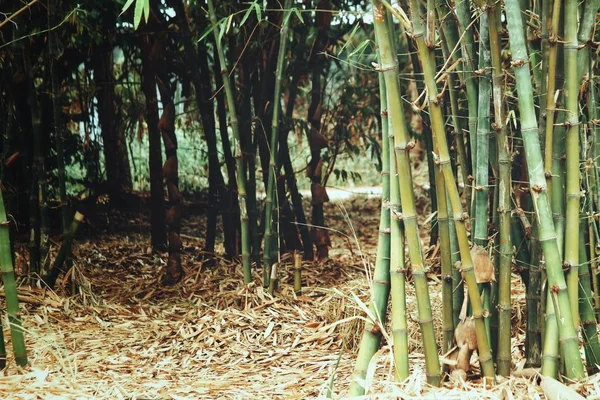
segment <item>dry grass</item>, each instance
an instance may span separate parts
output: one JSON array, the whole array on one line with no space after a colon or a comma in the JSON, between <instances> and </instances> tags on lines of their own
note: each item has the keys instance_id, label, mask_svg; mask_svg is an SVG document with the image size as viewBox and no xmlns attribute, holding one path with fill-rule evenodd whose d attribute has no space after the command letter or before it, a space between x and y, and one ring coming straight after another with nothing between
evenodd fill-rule
<instances>
[{"instance_id":1,"label":"dry grass","mask_svg":"<svg viewBox=\"0 0 600 400\"><path fill-rule=\"evenodd\" d=\"M204 270L197 259L193 232L188 232L188 246L184 261L186 280L172 288L160 287L160 270L164 257L147 253L148 235L144 234L86 236L85 230L78 241L74 278L80 285L75 296L66 297L64 283L56 294L25 287L20 288L30 361L28 368L17 368L11 358L8 368L0 373L0 392L5 399L73 399L77 398L128 399L248 399L252 398L301 399L324 397L332 381L333 398L342 398L347 391L362 330L363 309L370 296L364 269L374 261L377 226L377 201L346 205L360 220L353 219L353 233L341 209L332 206L328 215L339 215L332 227L348 235L334 234L333 261L325 265L305 265L303 276L305 287L302 296L296 297L290 284L294 270L289 268L280 293L273 299L259 286L240 289L242 278L240 266L221 260L215 269ZM434 399L499 398L545 398L534 378L513 377L487 389L477 380L464 383L446 383L443 388L431 389L425 382L418 325L415 320L416 306L411 286L408 303L412 375L405 383L395 383L392 378L390 345L386 341L370 365L367 398L429 398ZM514 277L513 319L514 323L513 356L516 369L523 365L523 328L524 294L518 278ZM600 398L600 377L592 377L573 386L587 398ZM438 281L431 275L431 293L439 338L441 298ZM256 282L260 281L260 271L255 271ZM140 232L148 231L140 224Z\"/></svg>"}]
</instances>

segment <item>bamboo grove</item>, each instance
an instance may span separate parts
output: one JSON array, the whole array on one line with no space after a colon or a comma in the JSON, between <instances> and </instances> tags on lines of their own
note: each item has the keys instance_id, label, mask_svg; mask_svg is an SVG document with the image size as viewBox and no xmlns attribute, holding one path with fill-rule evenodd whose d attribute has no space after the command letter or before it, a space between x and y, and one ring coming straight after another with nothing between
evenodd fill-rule
<instances>
[{"instance_id":1,"label":"bamboo grove","mask_svg":"<svg viewBox=\"0 0 600 400\"><path fill-rule=\"evenodd\" d=\"M191 192L205 189L207 224L200 261L207 269L218 263L220 240L225 258L234 263L244 291L252 291L258 283L275 296L289 259L293 260L294 292L301 295L303 266L328 260L331 241L324 205L330 200L326 188L332 176L358 175L337 166L338 157L372 154L381 173L382 194L376 259L371 276L371 298L350 387L350 395L363 395L370 363L386 337L393 352L394 377L400 382L410 376L407 285L414 285L427 382L438 387L448 375L464 379L471 370L470 355L476 350L481 374L489 384L512 373L512 288L517 275L526 288L526 365L541 369L542 375L576 380L598 372L600 357L597 323L600 313L598 262L600 251L600 118L598 112L598 0L478 0L328 1L205 1L161 0L93 1L77 6L61 0L35 0L24 6L21 1L3 1L0 25L0 122L2 153L0 207L0 262L16 363L28 363L19 312L13 254L15 241L27 242L28 260L25 282L54 287L60 275L68 271L76 231L104 194L113 204L140 207L140 199L132 193L138 174L132 143L147 143L147 157L143 160L150 197L144 205L149 217L152 251L168 253L161 283L174 286L184 278L182 233L184 198ZM424 147L432 215L422 216L415 196L412 155ZM205 174L205 187L187 187L182 165L199 154L194 176ZM200 137L202 151L181 149L181 131ZM53 227L63 235L53 262L50 235ZM299 185L311 188L310 216L306 211ZM67 188L83 187L85 195L68 195ZM442 337L436 337L436 314L440 312ZM439 288L443 309L431 306ZM300 164L294 153L305 143L306 150ZM425 216L433 223L427 232L421 224ZM432 285L430 275L439 274L441 285ZM0 366L7 354L0 340ZM28 238L22 238L18 227L26 227ZM71 172L78 165L82 178Z\"/></svg>"},{"instance_id":2,"label":"bamboo grove","mask_svg":"<svg viewBox=\"0 0 600 400\"><path fill-rule=\"evenodd\" d=\"M391 345L396 379L402 381L409 375L406 341L406 299L396 300L398 295L405 295L406 274L410 273L415 286L425 359L425 371L429 384L439 385L441 371L465 379L471 353L476 349L482 375L490 383L511 373L511 298L512 272L519 273L527 292L526 365L541 368L542 375L576 380L597 372L600 353L597 328L598 308L598 201L597 70L596 21L600 2L543 1L532 4L510 0L449 3L437 0L389 3L384 0L372 0L372 16L380 87L383 143L390 137L389 174L382 174L383 185L400 186L400 204L391 192L383 191L381 233L374 273L371 305L354 372L350 393L355 396L364 393L367 368L380 343L386 324L387 297L390 292ZM406 103L430 122L422 129L430 138L427 156L433 159L438 231L439 259L442 287L442 338L432 338L430 286L422 283L424 265L419 234L415 230L414 194L408 155L414 144L407 135ZM416 102L400 90L399 78L411 73L419 91ZM399 55L413 50L412 68L400 69ZM389 215L405 234L394 237ZM404 35L414 47L398 45ZM398 255L404 248L406 240L407 259ZM582 344L585 357L579 356Z\"/></svg>"}]
</instances>

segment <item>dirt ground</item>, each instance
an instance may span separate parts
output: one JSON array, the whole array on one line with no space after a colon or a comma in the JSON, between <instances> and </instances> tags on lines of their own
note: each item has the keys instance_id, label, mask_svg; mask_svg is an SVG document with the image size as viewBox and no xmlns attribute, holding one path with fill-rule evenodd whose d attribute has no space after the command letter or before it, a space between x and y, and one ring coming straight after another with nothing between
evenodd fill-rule
<instances>
[{"instance_id":1,"label":"dirt ground","mask_svg":"<svg viewBox=\"0 0 600 400\"><path fill-rule=\"evenodd\" d=\"M215 268L203 268L200 259L205 215L189 212L183 227L185 253L182 261L187 274L182 283L170 288L161 287L159 277L167 256L149 252L149 223L146 217L134 212L99 214L80 231L76 240L73 278L78 284L74 295L64 279L54 293L22 286L20 292L30 363L25 369L16 367L9 351L9 367L0 373L0 397L9 399L303 399L325 397L329 390L332 398L342 398L347 391L362 330L363 311L369 299L369 278L375 258L380 203L377 198L359 195L329 203L326 210L333 241L329 263L303 265L303 293L295 297L292 286L293 271L286 260L280 290L273 298L260 287L261 271L255 270L256 286L243 288L241 266L221 259ZM389 342L384 338L382 347L371 364L367 381L369 398L545 398L533 378L512 378L486 390L478 380L457 384L448 381L442 389L431 389L425 382L414 296L411 287L408 302L412 376L404 383L393 383ZM515 275L513 358L517 369L523 365L523 332L524 294ZM600 398L600 379L593 377L573 387L589 398ZM430 287L438 332L441 307L439 280L431 272ZM428 255L436 252L428 247L426 218L429 212L425 202L422 207L423 247ZM429 257L432 271L436 268L435 258ZM17 261L24 262L21 251Z\"/></svg>"}]
</instances>

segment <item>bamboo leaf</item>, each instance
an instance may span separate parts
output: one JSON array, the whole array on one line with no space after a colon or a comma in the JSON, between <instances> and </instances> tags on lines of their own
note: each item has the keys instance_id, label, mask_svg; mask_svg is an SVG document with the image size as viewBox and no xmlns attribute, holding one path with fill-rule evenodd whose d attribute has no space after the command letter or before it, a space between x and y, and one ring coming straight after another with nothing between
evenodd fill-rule
<instances>
[{"instance_id":1,"label":"bamboo leaf","mask_svg":"<svg viewBox=\"0 0 600 400\"><path fill-rule=\"evenodd\" d=\"M227 17L227 25L225 31L228 33L231 27L233 18L233 15L229 15L231 16Z\"/></svg>"},{"instance_id":2,"label":"bamboo leaf","mask_svg":"<svg viewBox=\"0 0 600 400\"><path fill-rule=\"evenodd\" d=\"M359 27L359 24L357 23L352 30L348 39L344 44L340 50L339 50L338 55L338 57L351 42L354 36Z\"/></svg>"},{"instance_id":3,"label":"bamboo leaf","mask_svg":"<svg viewBox=\"0 0 600 400\"><path fill-rule=\"evenodd\" d=\"M127 0L127 1L124 5L122 9L120 14L118 15L120 16L128 10L132 4L133 4L134 0Z\"/></svg>"},{"instance_id":4,"label":"bamboo leaf","mask_svg":"<svg viewBox=\"0 0 600 400\"><path fill-rule=\"evenodd\" d=\"M218 41L221 42L223 38L225 31L225 30L223 26L220 26L220 28L218 31ZM225 25L225 22L227 22L223 20L219 22L218 25ZM215 28L216 30L216 27Z\"/></svg>"},{"instance_id":5,"label":"bamboo leaf","mask_svg":"<svg viewBox=\"0 0 600 400\"><path fill-rule=\"evenodd\" d=\"M143 10L143 14L145 18L145 22L147 23L149 19L150 11L150 6L149 1L151 0L137 0L139 1L143 1L144 5Z\"/></svg>"},{"instance_id":6,"label":"bamboo leaf","mask_svg":"<svg viewBox=\"0 0 600 400\"><path fill-rule=\"evenodd\" d=\"M355 54L360 53L362 54L370 42L371 41L367 39L357 46L348 56L349 58L355 55Z\"/></svg>"},{"instance_id":7,"label":"bamboo leaf","mask_svg":"<svg viewBox=\"0 0 600 400\"><path fill-rule=\"evenodd\" d=\"M260 6L256 1L255 3L254 1L253 6L256 11L256 13L258 21L260 21L262 18L261 10Z\"/></svg>"},{"instance_id":8,"label":"bamboo leaf","mask_svg":"<svg viewBox=\"0 0 600 400\"><path fill-rule=\"evenodd\" d=\"M134 29L138 30L139 24L140 24L144 9L144 0L136 0L136 3L134 13Z\"/></svg>"},{"instance_id":9,"label":"bamboo leaf","mask_svg":"<svg viewBox=\"0 0 600 400\"><path fill-rule=\"evenodd\" d=\"M246 21L250 15L253 9L254 9L254 4L256 3L252 3L248 8L245 13L243 18L242 19L240 23L240 26L243 26Z\"/></svg>"},{"instance_id":10,"label":"bamboo leaf","mask_svg":"<svg viewBox=\"0 0 600 400\"><path fill-rule=\"evenodd\" d=\"M206 29L198 40L197 42L199 42L206 38L210 33L212 33L215 28L215 26L211 25Z\"/></svg>"}]
</instances>

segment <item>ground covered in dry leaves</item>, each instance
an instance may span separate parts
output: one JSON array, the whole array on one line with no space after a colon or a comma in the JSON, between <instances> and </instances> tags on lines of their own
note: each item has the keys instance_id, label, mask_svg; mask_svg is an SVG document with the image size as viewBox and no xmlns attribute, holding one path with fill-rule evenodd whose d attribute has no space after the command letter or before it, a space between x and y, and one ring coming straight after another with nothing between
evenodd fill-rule
<instances>
[{"instance_id":1,"label":"ground covered in dry leaves","mask_svg":"<svg viewBox=\"0 0 600 400\"><path fill-rule=\"evenodd\" d=\"M55 293L23 286L19 289L30 362L27 368L16 367L9 351L9 367L0 373L0 397L17 399L90 398L119 399L301 399L325 397L343 398L347 391L362 330L362 316L369 298L368 272L374 264L379 212L379 200L358 195L348 200L329 203L327 209L333 242L330 261L324 264L305 264L303 274L304 291L298 298L292 291L293 269L285 270L281 290L274 298L265 293L260 285L247 289L241 287L242 275L240 266L220 259L216 268L202 268L200 249L204 232L204 216L189 208L183 231L185 247L184 264L186 276L183 282L171 288L160 287L160 275L166 256L149 252L149 228L147 218L138 213L126 212L98 214L81 230L76 240L73 278L78 285L75 291L63 280ZM393 383L390 348L387 339L369 368L368 398L507 398L545 398L533 378L510 378L487 390L477 380L462 384L446 383L443 388L431 389L425 382L414 292L410 288L411 297L408 301L412 375L406 383ZM513 357L517 369L523 365L524 294L518 278L514 276ZM424 249L428 251L432 271L430 279L438 332L440 327L440 293L436 270L435 250L427 247L427 226L423 220ZM600 398L600 378L593 377L572 387L588 398ZM254 276L259 284L261 273L257 269Z\"/></svg>"}]
</instances>

